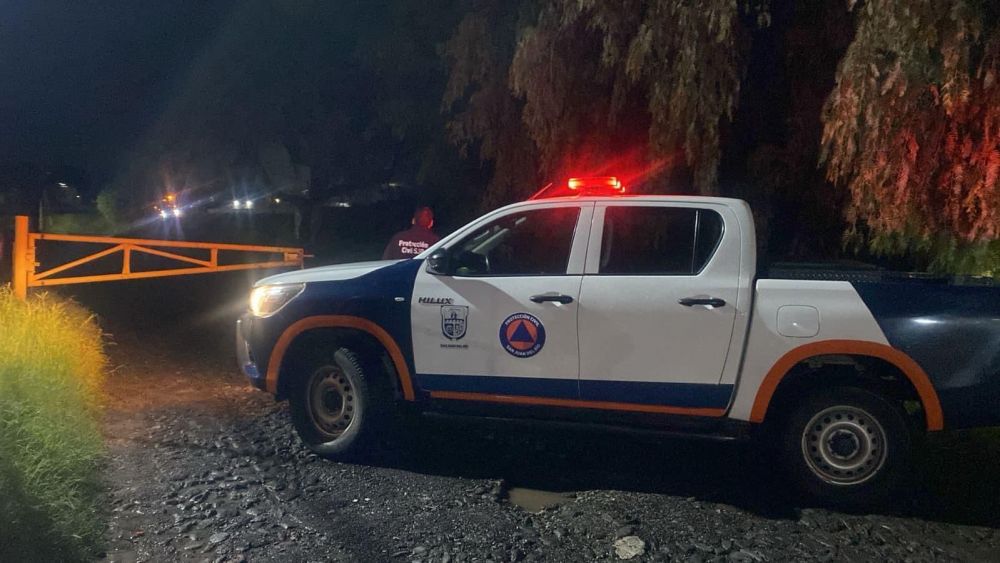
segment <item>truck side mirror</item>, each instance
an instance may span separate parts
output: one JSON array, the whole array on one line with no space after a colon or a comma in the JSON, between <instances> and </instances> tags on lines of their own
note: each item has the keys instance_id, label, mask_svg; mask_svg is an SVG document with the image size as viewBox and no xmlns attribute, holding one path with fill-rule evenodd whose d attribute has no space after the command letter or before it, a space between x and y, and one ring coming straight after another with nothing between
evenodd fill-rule
<instances>
[{"instance_id":1,"label":"truck side mirror","mask_svg":"<svg viewBox=\"0 0 1000 563\"><path fill-rule=\"evenodd\" d=\"M431 254L427 259L427 272L433 275L446 276L451 274L451 262L450 255L446 249L438 249Z\"/></svg>"}]
</instances>

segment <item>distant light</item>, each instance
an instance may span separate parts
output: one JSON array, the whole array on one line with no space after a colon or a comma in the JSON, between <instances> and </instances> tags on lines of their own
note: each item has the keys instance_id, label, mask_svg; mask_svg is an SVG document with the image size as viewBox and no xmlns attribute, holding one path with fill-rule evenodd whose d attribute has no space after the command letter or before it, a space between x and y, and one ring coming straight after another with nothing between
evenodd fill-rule
<instances>
[{"instance_id":1,"label":"distant light","mask_svg":"<svg viewBox=\"0 0 1000 563\"><path fill-rule=\"evenodd\" d=\"M254 203L252 200L246 200L245 205L245 206L247 209L251 209L253 207Z\"/></svg>"},{"instance_id":2,"label":"distant light","mask_svg":"<svg viewBox=\"0 0 1000 563\"><path fill-rule=\"evenodd\" d=\"M168 214L166 210L160 210L159 214L162 219L166 219L168 218Z\"/></svg>"},{"instance_id":3,"label":"distant light","mask_svg":"<svg viewBox=\"0 0 1000 563\"><path fill-rule=\"evenodd\" d=\"M233 200L232 205L234 209L240 209L242 206L242 202L239 200Z\"/></svg>"},{"instance_id":4,"label":"distant light","mask_svg":"<svg viewBox=\"0 0 1000 563\"><path fill-rule=\"evenodd\" d=\"M58 182L58 184L60 187L67 188L69 187L68 184L67 184L63 182Z\"/></svg>"},{"instance_id":5,"label":"distant light","mask_svg":"<svg viewBox=\"0 0 1000 563\"><path fill-rule=\"evenodd\" d=\"M81 195L76 195L75 197L79 199L80 197L81 199Z\"/></svg>"},{"instance_id":6,"label":"distant light","mask_svg":"<svg viewBox=\"0 0 1000 563\"><path fill-rule=\"evenodd\" d=\"M279 204L281 203L281 199L276 197L273 201L274 201L275 204Z\"/></svg>"},{"instance_id":7,"label":"distant light","mask_svg":"<svg viewBox=\"0 0 1000 563\"><path fill-rule=\"evenodd\" d=\"M176 196L173 194L167 194L164 199L166 200L164 201L172 202L175 200Z\"/></svg>"},{"instance_id":8,"label":"distant light","mask_svg":"<svg viewBox=\"0 0 1000 563\"><path fill-rule=\"evenodd\" d=\"M335 202L331 205L334 207L343 208L350 208L351 206L350 202L343 201L341 202Z\"/></svg>"},{"instance_id":9,"label":"distant light","mask_svg":"<svg viewBox=\"0 0 1000 563\"><path fill-rule=\"evenodd\" d=\"M175 208L172 210L174 218L175 217L181 217L182 213L182 210L179 208Z\"/></svg>"}]
</instances>

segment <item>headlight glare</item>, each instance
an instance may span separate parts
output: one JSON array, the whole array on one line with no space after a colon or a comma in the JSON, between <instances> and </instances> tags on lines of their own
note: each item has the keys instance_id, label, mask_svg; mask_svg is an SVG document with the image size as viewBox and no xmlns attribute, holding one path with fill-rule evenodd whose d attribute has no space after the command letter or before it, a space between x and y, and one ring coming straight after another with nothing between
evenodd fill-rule
<instances>
[{"instance_id":1,"label":"headlight glare","mask_svg":"<svg viewBox=\"0 0 1000 563\"><path fill-rule=\"evenodd\" d=\"M305 283L295 284L265 285L254 288L251 293L249 303L250 310L252 314L258 317L266 317L274 314L302 292L305 287Z\"/></svg>"}]
</instances>

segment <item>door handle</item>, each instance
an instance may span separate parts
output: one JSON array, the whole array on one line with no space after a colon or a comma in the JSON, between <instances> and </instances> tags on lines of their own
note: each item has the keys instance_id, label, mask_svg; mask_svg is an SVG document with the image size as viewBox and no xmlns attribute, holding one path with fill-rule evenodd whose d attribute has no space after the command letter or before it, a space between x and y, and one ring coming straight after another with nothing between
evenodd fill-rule
<instances>
[{"instance_id":1,"label":"door handle","mask_svg":"<svg viewBox=\"0 0 1000 563\"><path fill-rule=\"evenodd\" d=\"M689 307L697 305L706 305L715 308L726 306L726 301L720 298L708 297L687 297L678 300L678 304Z\"/></svg>"},{"instance_id":2,"label":"door handle","mask_svg":"<svg viewBox=\"0 0 1000 563\"><path fill-rule=\"evenodd\" d=\"M536 303L551 302L555 302L563 304L568 304L574 301L573 297L564 294L560 294L553 292L530 296L531 301Z\"/></svg>"}]
</instances>

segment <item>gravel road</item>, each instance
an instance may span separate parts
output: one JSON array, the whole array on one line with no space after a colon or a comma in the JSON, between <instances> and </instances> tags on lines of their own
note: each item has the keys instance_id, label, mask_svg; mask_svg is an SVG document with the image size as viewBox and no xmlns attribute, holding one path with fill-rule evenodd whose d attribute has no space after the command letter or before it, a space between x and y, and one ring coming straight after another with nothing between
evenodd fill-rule
<instances>
[{"instance_id":1,"label":"gravel road","mask_svg":"<svg viewBox=\"0 0 1000 563\"><path fill-rule=\"evenodd\" d=\"M438 419L423 420L407 437L406 452L362 465L327 462L308 453L293 436L285 406L248 387L235 371L227 349L181 337L151 335L141 342L120 338L111 353L118 368L112 378L106 426L109 454L106 471L109 526L104 560L500 562L612 560L655 561L1000 561L1000 463L983 453L987 438L975 435L950 437L926 448L919 486L899 502L897 514L852 515L801 507L751 446L633 436L614 433Z\"/></svg>"}]
</instances>

